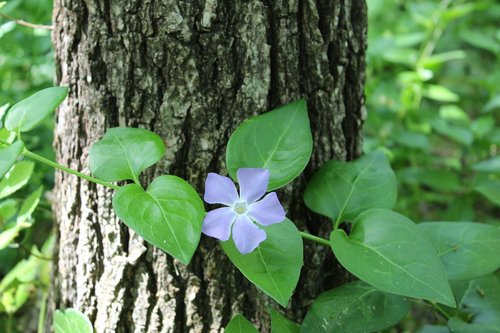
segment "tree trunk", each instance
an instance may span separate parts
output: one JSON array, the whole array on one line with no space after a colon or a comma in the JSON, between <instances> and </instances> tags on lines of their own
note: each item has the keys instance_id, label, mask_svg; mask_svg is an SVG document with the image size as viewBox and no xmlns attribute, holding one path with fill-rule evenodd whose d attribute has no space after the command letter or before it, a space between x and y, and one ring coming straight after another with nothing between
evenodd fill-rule
<instances>
[{"instance_id":1,"label":"tree trunk","mask_svg":"<svg viewBox=\"0 0 500 333\"><path fill-rule=\"evenodd\" d=\"M302 195L305 184L315 170L329 159L351 159L360 153L360 129L363 118L363 91L366 39L366 8L363 0L251 0L245 1L213 0L128 0L56 0L54 4L54 35L58 83L71 87L69 96L58 112L55 144L58 162L88 173L88 155L90 146L101 138L107 128L117 126L143 127L158 133L167 143L167 153L161 162L142 179L145 185L155 176L167 173L186 178L202 195L206 174L210 172L225 173L224 152L229 136L240 122L249 117L302 97L307 98L314 140L313 157L303 175L278 193L287 207L288 215L301 229L324 235L328 234L330 223L304 209ZM267 306L280 307L250 284L225 256L216 241L204 237L190 265L185 266L140 239L116 218L111 208L112 191L78 179L74 176L57 172L54 209L57 216L58 244L50 308L74 307L87 314L99 332L220 332L234 314L241 312L263 332L269 332ZM305 242L305 264L293 301L282 311L292 320L301 321L312 301L321 291L344 282L349 277L334 261L330 249Z\"/></svg>"}]
</instances>

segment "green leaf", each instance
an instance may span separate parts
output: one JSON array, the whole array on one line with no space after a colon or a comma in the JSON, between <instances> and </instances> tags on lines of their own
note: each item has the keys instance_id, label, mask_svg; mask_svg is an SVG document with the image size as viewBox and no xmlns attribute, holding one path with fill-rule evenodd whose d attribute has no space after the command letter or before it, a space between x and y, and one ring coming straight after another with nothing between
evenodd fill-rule
<instances>
[{"instance_id":1,"label":"green leaf","mask_svg":"<svg viewBox=\"0 0 500 333\"><path fill-rule=\"evenodd\" d=\"M230 322L224 330L224 333L259 333L255 327L242 315L240 314L235 315Z\"/></svg>"},{"instance_id":2,"label":"green leaf","mask_svg":"<svg viewBox=\"0 0 500 333\"><path fill-rule=\"evenodd\" d=\"M500 205L500 180L492 179L491 180L483 181L478 184L474 186L474 190L478 192L491 201L497 205Z\"/></svg>"},{"instance_id":3,"label":"green leaf","mask_svg":"<svg viewBox=\"0 0 500 333\"><path fill-rule=\"evenodd\" d=\"M33 212L38 205L41 195L43 191L43 187L41 185L38 189L27 197L21 206L19 213L18 212L17 223L19 224L23 223L30 218Z\"/></svg>"},{"instance_id":4,"label":"green leaf","mask_svg":"<svg viewBox=\"0 0 500 333\"><path fill-rule=\"evenodd\" d=\"M21 153L24 147L23 143L21 141L17 141L9 146L0 146L0 179L2 179L5 175L11 168L14 164Z\"/></svg>"},{"instance_id":5,"label":"green leaf","mask_svg":"<svg viewBox=\"0 0 500 333\"><path fill-rule=\"evenodd\" d=\"M197 192L184 180L175 176L165 175L157 178L152 182L146 191L136 184L131 184L118 189L113 198L113 207L117 215L125 224L148 242L168 253L185 264L189 263L198 245L201 233L202 221L205 214L204 206Z\"/></svg>"},{"instance_id":6,"label":"green leaf","mask_svg":"<svg viewBox=\"0 0 500 333\"><path fill-rule=\"evenodd\" d=\"M54 314L54 329L55 333L93 333L94 331L92 324L86 315L75 309L70 308L65 310L56 310Z\"/></svg>"},{"instance_id":7,"label":"green leaf","mask_svg":"<svg viewBox=\"0 0 500 333\"><path fill-rule=\"evenodd\" d=\"M433 244L439 256L445 267L449 280L468 280L493 272L500 267L500 256L496 255L500 252L500 229L489 225L469 222L430 222L417 224L418 226L427 236Z\"/></svg>"},{"instance_id":8,"label":"green leaf","mask_svg":"<svg viewBox=\"0 0 500 333\"><path fill-rule=\"evenodd\" d=\"M427 85L423 91L423 95L428 98L436 101L445 102L455 102L459 100L460 96L443 86L437 85Z\"/></svg>"},{"instance_id":9,"label":"green leaf","mask_svg":"<svg viewBox=\"0 0 500 333\"><path fill-rule=\"evenodd\" d=\"M364 156L353 162L329 161L313 176L305 191L304 200L306 204L311 210L334 219L343 220L351 220L364 211L370 208L391 208L395 206L397 195L397 186L396 177L385 155L379 151L375 151Z\"/></svg>"},{"instance_id":10,"label":"green leaf","mask_svg":"<svg viewBox=\"0 0 500 333\"><path fill-rule=\"evenodd\" d=\"M15 225L10 228L2 231L0 233L0 250L2 250L8 247L15 239L19 234L21 228L17 225Z\"/></svg>"},{"instance_id":11,"label":"green leaf","mask_svg":"<svg viewBox=\"0 0 500 333\"><path fill-rule=\"evenodd\" d=\"M361 333L379 331L392 326L396 324L403 319L410 309L409 303L404 297L388 293L378 289L361 281L356 281L323 293L316 299L307 314L302 325L302 332L307 333L308 332L323 333L338 332Z\"/></svg>"},{"instance_id":12,"label":"green leaf","mask_svg":"<svg viewBox=\"0 0 500 333\"><path fill-rule=\"evenodd\" d=\"M245 277L284 307L286 307L298 282L299 277L303 261L303 245L301 236L295 225L290 220L286 219L285 221L262 228L267 233L267 239L258 246L252 253L244 255L237 250L232 239L221 243L225 253L237 268L242 272Z\"/></svg>"},{"instance_id":13,"label":"green leaf","mask_svg":"<svg viewBox=\"0 0 500 333\"><path fill-rule=\"evenodd\" d=\"M282 315L280 313L273 309L270 310L271 316L271 332L274 333L299 333L300 331L300 326L297 324L289 320Z\"/></svg>"},{"instance_id":14,"label":"green leaf","mask_svg":"<svg viewBox=\"0 0 500 333\"><path fill-rule=\"evenodd\" d=\"M102 139L93 145L90 151L90 168L94 176L105 181L135 180L138 184L138 178L142 171L159 161L165 153L165 145L161 137L150 131L138 128L116 127L108 130Z\"/></svg>"},{"instance_id":15,"label":"green leaf","mask_svg":"<svg viewBox=\"0 0 500 333\"><path fill-rule=\"evenodd\" d=\"M465 146L470 146L474 140L473 134L470 128L461 127L459 126L455 126L450 124L446 121L442 119L431 119L430 122L434 130L438 133Z\"/></svg>"},{"instance_id":16,"label":"green leaf","mask_svg":"<svg viewBox=\"0 0 500 333\"><path fill-rule=\"evenodd\" d=\"M452 317L448 322L449 332L458 333L500 333L500 324L483 324L485 323L478 324L474 324L468 323L464 321L458 317Z\"/></svg>"},{"instance_id":17,"label":"green leaf","mask_svg":"<svg viewBox=\"0 0 500 333\"><path fill-rule=\"evenodd\" d=\"M477 171L486 172L496 173L500 173L500 156L496 156L489 159L485 160L484 160L473 165L473 169Z\"/></svg>"},{"instance_id":18,"label":"green leaf","mask_svg":"<svg viewBox=\"0 0 500 333\"><path fill-rule=\"evenodd\" d=\"M17 201L12 199L8 199L0 202L0 225L4 224L14 217L18 210L18 206Z\"/></svg>"},{"instance_id":19,"label":"green leaf","mask_svg":"<svg viewBox=\"0 0 500 333\"><path fill-rule=\"evenodd\" d=\"M4 198L15 192L27 184L33 172L34 167L34 163L30 161L20 161L12 167L10 171L0 182L0 199Z\"/></svg>"},{"instance_id":20,"label":"green leaf","mask_svg":"<svg viewBox=\"0 0 500 333\"><path fill-rule=\"evenodd\" d=\"M52 87L40 91L21 101L14 105L8 112L5 121L5 126L9 131L24 132L29 131L37 126L45 120L60 104L66 97L68 92L68 87Z\"/></svg>"},{"instance_id":21,"label":"green leaf","mask_svg":"<svg viewBox=\"0 0 500 333\"><path fill-rule=\"evenodd\" d=\"M434 301L454 307L455 301L447 277L445 270L430 241L422 231L408 218L395 212L384 209L371 209L359 215L353 223L351 234L347 236L343 230L338 229L332 232L330 239L332 249L339 262L349 271L364 281L378 288L395 294Z\"/></svg>"},{"instance_id":22,"label":"green leaf","mask_svg":"<svg viewBox=\"0 0 500 333\"><path fill-rule=\"evenodd\" d=\"M230 176L236 180L237 169L246 167L253 168L267 168L270 173L269 191L284 186L295 178L303 171L309 160L312 152L312 138L307 111L307 106L305 100L299 100L274 110L247 120L240 125L232 135L228 143L226 153L226 163Z\"/></svg>"}]
</instances>

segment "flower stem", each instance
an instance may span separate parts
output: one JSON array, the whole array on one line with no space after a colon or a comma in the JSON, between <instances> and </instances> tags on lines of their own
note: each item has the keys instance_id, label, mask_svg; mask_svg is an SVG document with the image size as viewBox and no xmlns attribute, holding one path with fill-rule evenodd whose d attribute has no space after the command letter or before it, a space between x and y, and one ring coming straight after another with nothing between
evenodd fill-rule
<instances>
[{"instance_id":1,"label":"flower stem","mask_svg":"<svg viewBox=\"0 0 500 333\"><path fill-rule=\"evenodd\" d=\"M24 155L40 162L48 165L54 168L59 169L68 173L74 175L91 182L105 186L112 189L116 190L120 189L120 186L107 182L98 179L82 173L54 162L39 155L31 152L25 149L23 152Z\"/></svg>"},{"instance_id":2,"label":"flower stem","mask_svg":"<svg viewBox=\"0 0 500 333\"><path fill-rule=\"evenodd\" d=\"M301 236L305 239L307 239L311 241L313 241L319 244L325 245L329 247L330 247L330 242L326 239L315 236L305 232L300 232Z\"/></svg>"}]
</instances>

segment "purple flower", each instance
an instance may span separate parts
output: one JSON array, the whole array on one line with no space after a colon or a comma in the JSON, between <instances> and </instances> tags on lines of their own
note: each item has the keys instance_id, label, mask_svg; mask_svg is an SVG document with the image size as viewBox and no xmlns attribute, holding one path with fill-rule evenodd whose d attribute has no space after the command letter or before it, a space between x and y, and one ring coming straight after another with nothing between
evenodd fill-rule
<instances>
[{"instance_id":1,"label":"purple flower","mask_svg":"<svg viewBox=\"0 0 500 333\"><path fill-rule=\"evenodd\" d=\"M209 204L222 204L227 206L210 211L205 217L202 228L202 233L226 242L230 237L232 228L232 237L237 248L242 254L247 254L253 251L260 243L266 239L266 233L254 223L265 226L281 222L285 219L285 212L274 191L259 200L266 192L269 181L269 170L260 168L242 168L237 171L237 175L240 191L239 196L233 181L229 178L210 172L206 178L204 200Z\"/></svg>"}]
</instances>

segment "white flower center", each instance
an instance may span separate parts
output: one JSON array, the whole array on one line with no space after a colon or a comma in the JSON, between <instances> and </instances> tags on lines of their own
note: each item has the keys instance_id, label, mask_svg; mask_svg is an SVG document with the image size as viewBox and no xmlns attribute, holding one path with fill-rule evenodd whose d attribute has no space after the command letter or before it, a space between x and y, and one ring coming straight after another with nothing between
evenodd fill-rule
<instances>
[{"instance_id":1,"label":"white flower center","mask_svg":"<svg viewBox=\"0 0 500 333\"><path fill-rule=\"evenodd\" d=\"M238 214L241 215L246 213L247 211L247 203L245 202L236 202L233 206L233 211Z\"/></svg>"}]
</instances>

